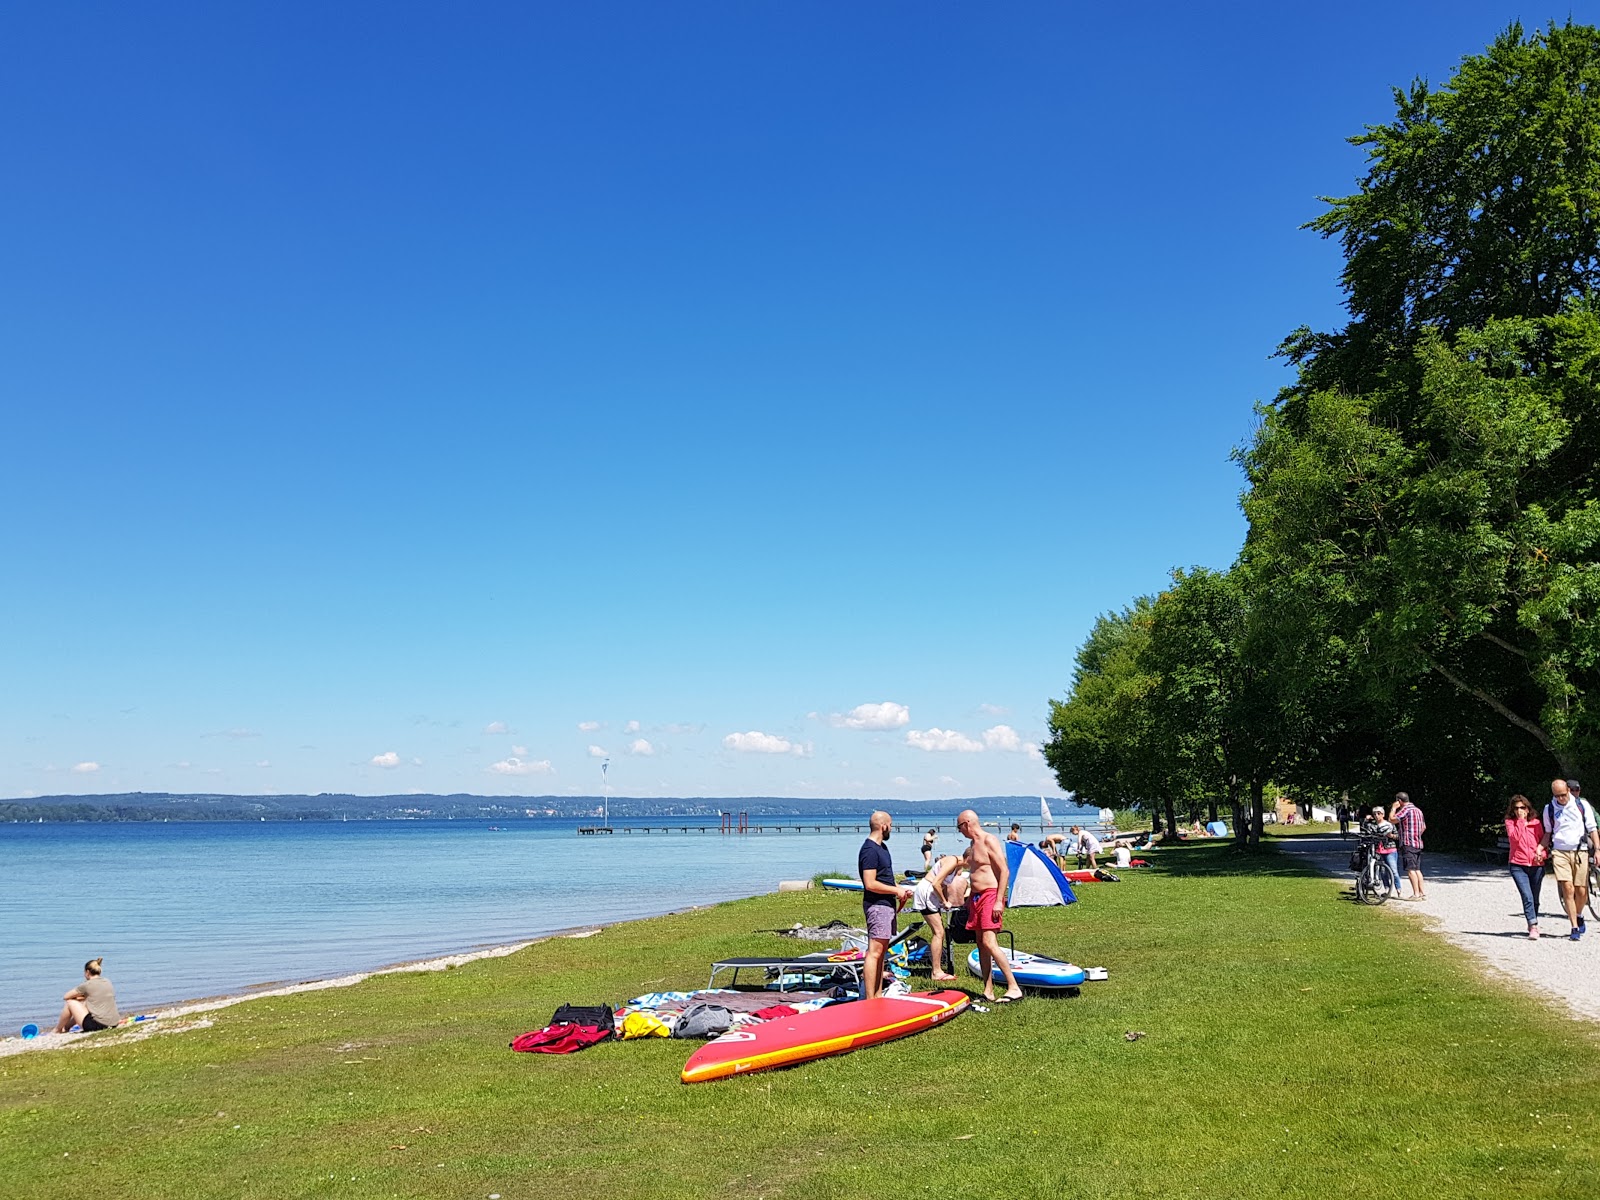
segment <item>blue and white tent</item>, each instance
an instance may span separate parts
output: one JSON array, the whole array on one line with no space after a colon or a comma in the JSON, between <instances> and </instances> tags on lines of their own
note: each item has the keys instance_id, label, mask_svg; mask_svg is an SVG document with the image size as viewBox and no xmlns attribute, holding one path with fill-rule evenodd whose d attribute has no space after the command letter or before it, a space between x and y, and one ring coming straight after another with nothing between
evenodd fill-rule
<instances>
[{"instance_id":1,"label":"blue and white tent","mask_svg":"<svg viewBox=\"0 0 1600 1200\"><path fill-rule=\"evenodd\" d=\"M1009 842L1005 843L1010 879L1006 903L1008 907L1025 907L1062 905L1074 903L1076 898L1070 883L1053 861L1033 843Z\"/></svg>"}]
</instances>

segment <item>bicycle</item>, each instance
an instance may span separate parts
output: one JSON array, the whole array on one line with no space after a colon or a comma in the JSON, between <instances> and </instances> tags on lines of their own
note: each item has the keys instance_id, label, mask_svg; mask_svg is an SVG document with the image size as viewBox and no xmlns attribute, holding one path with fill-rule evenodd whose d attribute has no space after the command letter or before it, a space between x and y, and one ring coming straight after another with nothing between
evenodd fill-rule
<instances>
[{"instance_id":1,"label":"bicycle","mask_svg":"<svg viewBox=\"0 0 1600 1200\"><path fill-rule=\"evenodd\" d=\"M1376 835L1361 834L1359 838L1359 846L1353 857L1353 864L1358 873L1355 883L1355 896L1359 902L1371 905L1382 905L1393 895L1398 894L1398 883L1391 867L1377 851L1383 839Z\"/></svg>"}]
</instances>

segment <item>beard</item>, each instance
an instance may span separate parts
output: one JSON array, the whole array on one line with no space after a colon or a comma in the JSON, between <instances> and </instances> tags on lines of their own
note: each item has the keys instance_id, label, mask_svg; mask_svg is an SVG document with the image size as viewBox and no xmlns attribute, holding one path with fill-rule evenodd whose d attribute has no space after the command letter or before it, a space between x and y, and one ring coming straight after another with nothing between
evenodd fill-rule
<instances>
[{"instance_id":1,"label":"beard","mask_svg":"<svg viewBox=\"0 0 1600 1200\"><path fill-rule=\"evenodd\" d=\"M882 841L885 843L890 840L892 830L885 829L882 834Z\"/></svg>"}]
</instances>

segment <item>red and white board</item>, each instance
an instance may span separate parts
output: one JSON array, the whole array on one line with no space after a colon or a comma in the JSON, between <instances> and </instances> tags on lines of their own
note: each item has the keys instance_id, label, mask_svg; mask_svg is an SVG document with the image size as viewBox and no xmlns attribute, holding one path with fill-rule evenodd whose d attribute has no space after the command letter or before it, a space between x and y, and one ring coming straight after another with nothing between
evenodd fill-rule
<instances>
[{"instance_id":1,"label":"red and white board","mask_svg":"<svg viewBox=\"0 0 1600 1200\"><path fill-rule=\"evenodd\" d=\"M737 1028L705 1044L690 1056L680 1075L684 1083L702 1082L805 1062L918 1033L959 1015L970 1003L970 997L962 991L948 990L834 1004L817 1010Z\"/></svg>"}]
</instances>

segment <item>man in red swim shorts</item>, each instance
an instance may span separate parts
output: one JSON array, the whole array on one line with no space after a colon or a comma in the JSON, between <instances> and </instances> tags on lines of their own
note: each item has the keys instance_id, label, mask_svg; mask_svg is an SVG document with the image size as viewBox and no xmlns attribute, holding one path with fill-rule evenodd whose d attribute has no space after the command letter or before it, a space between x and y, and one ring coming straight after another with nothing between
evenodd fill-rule
<instances>
[{"instance_id":1,"label":"man in red swim shorts","mask_svg":"<svg viewBox=\"0 0 1600 1200\"><path fill-rule=\"evenodd\" d=\"M976 812L965 809L957 819L957 830L971 841L965 856L971 879L972 897L970 901L968 928L977 934L980 971L983 979L985 999L1002 1003L1020 999L1023 994L1005 954L999 947L996 932L1002 928L1005 898L1009 882L1009 871L1004 846L999 838L983 829ZM994 992L993 971L997 966L1008 986L1005 995L997 1001Z\"/></svg>"}]
</instances>

